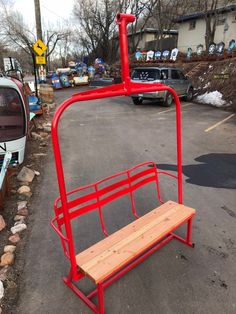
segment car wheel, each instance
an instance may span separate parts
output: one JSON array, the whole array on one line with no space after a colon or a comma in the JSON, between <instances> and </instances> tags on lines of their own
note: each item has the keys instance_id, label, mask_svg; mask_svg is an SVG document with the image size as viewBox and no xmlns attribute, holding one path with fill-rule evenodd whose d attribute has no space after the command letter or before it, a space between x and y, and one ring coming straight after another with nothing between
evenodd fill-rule
<instances>
[{"instance_id":1,"label":"car wheel","mask_svg":"<svg viewBox=\"0 0 236 314\"><path fill-rule=\"evenodd\" d=\"M167 107L171 107L173 103L173 95L169 92L167 92L166 97L163 103L164 106Z\"/></svg>"},{"instance_id":2,"label":"car wheel","mask_svg":"<svg viewBox=\"0 0 236 314\"><path fill-rule=\"evenodd\" d=\"M185 98L186 101L192 101L194 92L192 87L190 87Z\"/></svg>"},{"instance_id":3,"label":"car wheel","mask_svg":"<svg viewBox=\"0 0 236 314\"><path fill-rule=\"evenodd\" d=\"M143 99L141 98L136 97L132 98L134 104L137 105L141 105L143 101Z\"/></svg>"}]
</instances>

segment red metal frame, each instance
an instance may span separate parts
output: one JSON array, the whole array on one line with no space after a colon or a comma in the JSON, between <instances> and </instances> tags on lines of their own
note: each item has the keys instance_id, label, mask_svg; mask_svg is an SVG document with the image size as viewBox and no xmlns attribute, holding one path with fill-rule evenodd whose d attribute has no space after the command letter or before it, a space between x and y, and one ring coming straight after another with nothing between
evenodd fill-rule
<instances>
[{"instance_id":1,"label":"red metal frame","mask_svg":"<svg viewBox=\"0 0 236 314\"><path fill-rule=\"evenodd\" d=\"M178 202L182 205L182 168L181 145L181 112L179 99L175 91L171 88L162 84L144 84L131 82L129 68L128 59L127 24L135 20L134 15L124 14L117 14L117 24L119 25L120 41L120 48L122 72L122 83L103 88L83 92L74 95L69 99L62 103L55 113L52 124L52 138L60 196L54 203L55 217L50 224L60 237L63 249L66 256L70 261L70 272L68 276L64 278L64 283L86 303L88 307L96 313L104 314L104 309L103 290L113 282L146 258L155 251L174 238L189 246L193 246L191 241L192 225L192 218L187 220L188 225L186 239L180 237L172 233L160 242L156 244L137 258L129 262L127 265L98 284L96 289L88 295L84 295L72 281L77 281L81 279L85 276L77 267L75 256L75 251L71 224L71 220L81 215L93 210L98 210L101 226L105 236L108 236L103 217L103 212L102 207L117 198L126 195L130 195L131 206L133 214L136 220L138 217L136 210L133 192L139 188L147 184L152 183L156 184L157 198L163 204L159 187L159 175L167 175L177 180L178 186ZM63 112L73 103L90 100L124 95L125 96L154 91L169 91L173 96L176 106L176 126L177 158L177 175L158 170L154 162L145 162L130 169L111 176L92 184L67 192L66 189L58 135L58 124ZM90 299L98 294L98 307ZM81 191L83 191L83 195L79 196Z\"/></svg>"}]
</instances>

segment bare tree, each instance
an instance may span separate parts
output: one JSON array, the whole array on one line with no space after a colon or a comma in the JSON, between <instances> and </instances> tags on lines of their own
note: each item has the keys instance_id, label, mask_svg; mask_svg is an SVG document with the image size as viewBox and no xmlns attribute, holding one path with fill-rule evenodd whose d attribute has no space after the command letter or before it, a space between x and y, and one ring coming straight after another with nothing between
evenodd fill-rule
<instances>
[{"instance_id":1,"label":"bare tree","mask_svg":"<svg viewBox=\"0 0 236 314\"><path fill-rule=\"evenodd\" d=\"M118 40L113 40L111 39L118 36L115 21L116 15L119 11L124 13L128 12L135 15L136 21L129 26L130 38L130 49L133 53L136 49L142 36L141 31L144 29L152 15L152 9L157 0L89 0L79 1L81 0L75 0L75 4L74 9L75 15L78 19L81 32L80 33L80 42L82 46L84 46L88 53L92 55L92 57L98 56L102 57L106 60L111 60L117 50ZM138 30L140 31L138 40L136 35Z\"/></svg>"},{"instance_id":2,"label":"bare tree","mask_svg":"<svg viewBox=\"0 0 236 314\"><path fill-rule=\"evenodd\" d=\"M131 36L130 37L130 48L131 52L135 52L137 48L142 37L142 33L147 26L151 18L153 17L154 9L158 1L159 0L151 0L147 1L139 0L131 0L127 2L129 2L129 6L128 7L130 11L135 17L136 18L135 22L130 25L129 30Z\"/></svg>"},{"instance_id":3,"label":"bare tree","mask_svg":"<svg viewBox=\"0 0 236 314\"><path fill-rule=\"evenodd\" d=\"M156 1L150 1L149 11L152 11L152 16L150 20L149 25L150 25L157 29L158 33L157 38L162 40L167 35L165 31L169 31L176 28L176 23L175 21L178 17L188 13L196 9L196 0L192 1L186 0L158 0ZM158 47L161 49L163 47Z\"/></svg>"},{"instance_id":4,"label":"bare tree","mask_svg":"<svg viewBox=\"0 0 236 314\"><path fill-rule=\"evenodd\" d=\"M117 12L116 7L120 5L120 1L110 0L86 0L82 1L76 0L74 7L75 16L77 17L79 22L79 26L81 30L80 35L80 42L86 49L88 53L92 53L93 57L98 56L102 57L107 60L109 56L109 41L112 36L114 29L114 23L116 12Z\"/></svg>"},{"instance_id":5,"label":"bare tree","mask_svg":"<svg viewBox=\"0 0 236 314\"><path fill-rule=\"evenodd\" d=\"M4 0L0 0L0 7L2 12L1 19L1 38L7 40L11 43L11 49L19 49L23 51L28 55L29 55L33 58L35 57L35 53L33 49L33 45L36 40L35 32L30 30L29 26L25 23L22 16L18 11L14 11L12 6L12 2ZM48 58L53 52L59 41L64 40L68 35L68 29L63 29L62 31L54 30L50 31L50 33L47 39L46 44L49 48L46 52L46 58Z\"/></svg>"}]
</instances>

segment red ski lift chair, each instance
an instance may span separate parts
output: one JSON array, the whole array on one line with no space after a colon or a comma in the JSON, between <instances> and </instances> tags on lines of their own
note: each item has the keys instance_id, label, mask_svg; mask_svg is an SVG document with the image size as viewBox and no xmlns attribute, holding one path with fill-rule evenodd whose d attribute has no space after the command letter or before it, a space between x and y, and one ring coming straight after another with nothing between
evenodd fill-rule
<instances>
[{"instance_id":1,"label":"red ski lift chair","mask_svg":"<svg viewBox=\"0 0 236 314\"><path fill-rule=\"evenodd\" d=\"M55 216L50 224L60 237L64 252L70 263L70 271L68 276L64 278L64 282L77 296L83 300L94 313L104 313L104 299L103 295L104 289L128 271L144 260L155 251L171 240L176 239L193 248L191 237L192 231L192 220L195 210L182 204L182 171L181 148L181 122L180 101L175 91L169 87L161 84L145 84L131 82L130 77L128 60L127 25L135 20L134 15L124 14L117 14L117 20L120 36L120 50L122 70L122 83L94 90L82 92L73 96L62 103L55 113L52 125L52 137L60 195L54 204ZM129 96L137 93L168 90L173 96L176 106L177 163L177 175L157 170L155 162L145 162L127 170L86 186L80 187L71 191L66 191L64 175L58 136L58 124L62 114L70 105L76 102L119 96ZM74 240L72 233L72 220L91 211L98 211L102 229L106 237L82 252L75 252ZM134 217L134 221L111 235L106 230L103 217L103 206L127 194L130 198L131 207ZM135 208L134 192L152 182L156 185L157 199L162 205L139 218ZM177 180L178 188L178 203L171 201L163 202L160 195L159 180L159 175L165 175ZM96 286L95 290L86 295L73 283L85 277L91 279ZM187 225L186 239L177 235L173 232L183 224ZM92 302L92 298L98 295L98 305ZM70 196L74 196L73 201ZM81 191L82 195L78 196Z\"/></svg>"}]
</instances>

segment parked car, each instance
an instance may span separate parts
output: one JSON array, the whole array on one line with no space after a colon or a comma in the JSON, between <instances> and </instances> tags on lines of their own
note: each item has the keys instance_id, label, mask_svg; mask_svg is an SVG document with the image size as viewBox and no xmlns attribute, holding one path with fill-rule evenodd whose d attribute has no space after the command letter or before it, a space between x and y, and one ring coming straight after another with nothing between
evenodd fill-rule
<instances>
[{"instance_id":1,"label":"parked car","mask_svg":"<svg viewBox=\"0 0 236 314\"><path fill-rule=\"evenodd\" d=\"M149 84L156 83L162 83L169 86L175 90L179 97L184 97L187 101L191 101L194 93L194 89L192 84L187 77L183 74L182 70L176 68L158 67L139 67L135 68L131 76L132 82L139 83L145 83ZM171 93L167 91L159 91L155 92L150 92L139 94L135 94L131 95L134 104L137 105L141 104L145 100L162 100L165 106L170 107L173 103L173 97Z\"/></svg>"}]
</instances>

